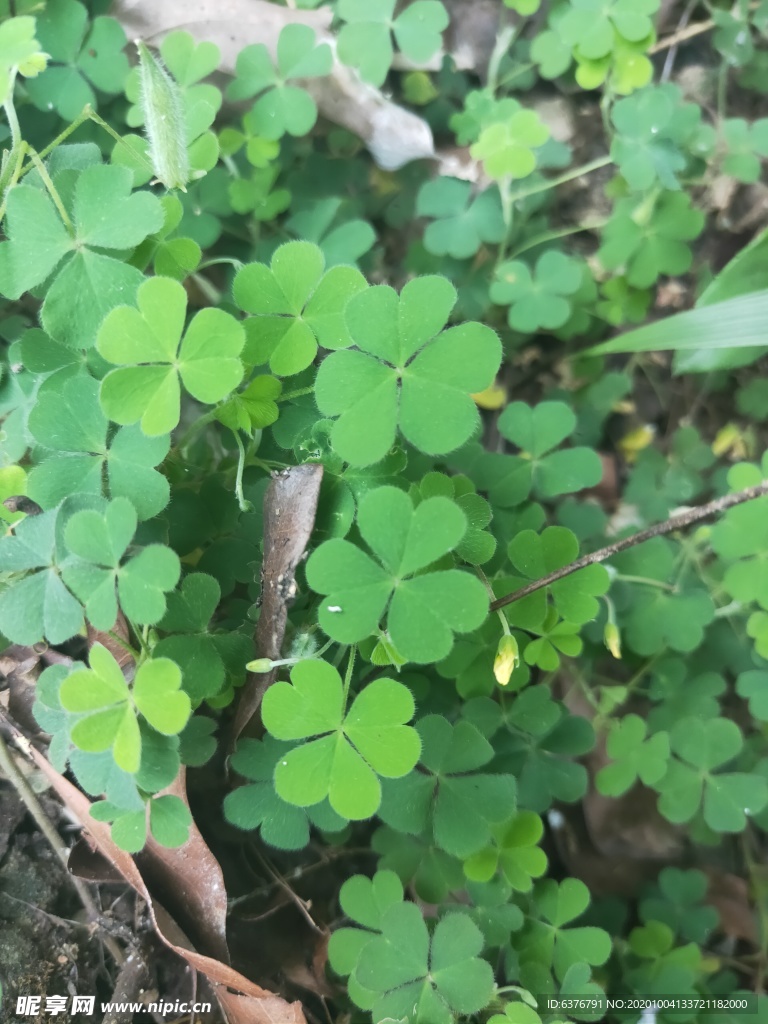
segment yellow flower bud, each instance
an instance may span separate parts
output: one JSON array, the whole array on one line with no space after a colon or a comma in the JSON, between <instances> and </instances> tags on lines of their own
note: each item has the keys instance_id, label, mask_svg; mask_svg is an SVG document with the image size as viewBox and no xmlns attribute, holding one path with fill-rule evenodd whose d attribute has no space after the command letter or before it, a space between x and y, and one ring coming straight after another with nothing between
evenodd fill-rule
<instances>
[{"instance_id":1,"label":"yellow flower bud","mask_svg":"<svg viewBox=\"0 0 768 1024\"><path fill-rule=\"evenodd\" d=\"M271 671L273 663L269 658L259 658L246 664L246 670L259 674L263 674Z\"/></svg>"},{"instance_id":2,"label":"yellow flower bud","mask_svg":"<svg viewBox=\"0 0 768 1024\"><path fill-rule=\"evenodd\" d=\"M186 190L185 186L190 176L189 160L186 142L186 130L183 99L179 87L158 58L153 55L143 42L137 41L140 62L141 104L145 122L145 129L149 147L149 156L157 178L168 188Z\"/></svg>"},{"instance_id":3,"label":"yellow flower bud","mask_svg":"<svg viewBox=\"0 0 768 1024\"><path fill-rule=\"evenodd\" d=\"M502 687L507 685L514 670L519 664L519 647L515 636L504 634L499 642L493 668L495 679Z\"/></svg>"},{"instance_id":4,"label":"yellow flower bud","mask_svg":"<svg viewBox=\"0 0 768 1024\"><path fill-rule=\"evenodd\" d=\"M608 621L605 626L604 631L604 643L614 658L621 659L621 640L619 630L616 624L612 621Z\"/></svg>"}]
</instances>

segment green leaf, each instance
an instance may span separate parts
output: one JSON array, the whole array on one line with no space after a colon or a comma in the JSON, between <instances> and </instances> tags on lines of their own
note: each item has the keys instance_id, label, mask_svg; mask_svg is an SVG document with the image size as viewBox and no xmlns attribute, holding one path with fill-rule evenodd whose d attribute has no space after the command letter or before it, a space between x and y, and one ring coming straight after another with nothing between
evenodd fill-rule
<instances>
[{"instance_id":1,"label":"green leaf","mask_svg":"<svg viewBox=\"0 0 768 1024\"><path fill-rule=\"evenodd\" d=\"M277 46L277 68L273 64L266 46L260 43L248 46L239 51L236 66L236 76L227 89L228 98L236 101L259 95L250 114L250 122L259 135L269 140L280 139L286 132L295 136L305 135L314 126L317 116L317 108L311 96L302 88L288 84L292 80L324 76L330 73L333 57L328 43L316 44L315 31L307 25L287 24L280 33Z\"/></svg>"},{"instance_id":2,"label":"green leaf","mask_svg":"<svg viewBox=\"0 0 768 1024\"><path fill-rule=\"evenodd\" d=\"M545 873L548 858L538 845L544 830L541 818L529 811L521 811L507 822L493 828L494 843L469 857L464 863L465 874L470 880L483 882L493 878L498 868L513 890L528 893L532 888L534 879Z\"/></svg>"},{"instance_id":3,"label":"green leaf","mask_svg":"<svg viewBox=\"0 0 768 1024\"><path fill-rule=\"evenodd\" d=\"M386 628L398 652L408 660L422 663L439 660L451 650L454 632L468 632L480 625L487 612L487 594L477 578L453 569L416 574L461 543L467 527L466 519L456 504L440 495L423 501L415 510L409 497L394 487L381 487L367 493L359 503L357 526L376 560L347 540L335 539L324 542L311 555L307 565L307 581L315 592L327 595L320 608L319 621L326 634L342 643L355 643L373 633L386 613Z\"/></svg>"},{"instance_id":4,"label":"green leaf","mask_svg":"<svg viewBox=\"0 0 768 1024\"><path fill-rule=\"evenodd\" d=\"M142 284L137 295L138 308L120 305L110 312L99 330L97 344L99 352L106 360L121 367L109 372L102 382L100 396L102 407L111 420L123 425L140 421L143 432L150 437L166 433L177 425L180 414L179 376L186 390L201 403L214 404L227 396L241 382L243 371L239 356L246 339L241 325L225 312L211 308L202 309L194 316L182 338L187 301L186 292L179 282L165 278L151 278Z\"/></svg>"},{"instance_id":5,"label":"green leaf","mask_svg":"<svg viewBox=\"0 0 768 1024\"><path fill-rule=\"evenodd\" d=\"M399 297L389 286L374 286L354 296L346 306L346 323L357 349L333 353L321 364L316 383L316 400L323 415L336 418L331 435L332 445L341 457L355 466L368 466L385 457L394 443L398 428L407 441L420 450L433 455L454 450L468 439L480 420L471 395L488 387L493 382L501 358L499 340L491 329L473 322L442 331L456 299L456 292L445 278L425 277L408 282Z\"/></svg>"},{"instance_id":6,"label":"green leaf","mask_svg":"<svg viewBox=\"0 0 768 1024\"><path fill-rule=\"evenodd\" d=\"M607 753L613 762L599 770L595 781L600 794L611 796L621 796L639 779L646 785L652 785L660 780L666 772L670 755L668 734L659 731L646 740L647 725L638 715L630 714L621 719L610 732L607 742Z\"/></svg>"},{"instance_id":7,"label":"green leaf","mask_svg":"<svg viewBox=\"0 0 768 1024\"><path fill-rule=\"evenodd\" d=\"M708 884L707 876L699 870L682 870L667 866L659 874L657 892L640 903L640 915L645 922L660 921L683 939L701 944L706 942L711 932L719 924L719 913L713 906L701 905L706 899Z\"/></svg>"},{"instance_id":8,"label":"green leaf","mask_svg":"<svg viewBox=\"0 0 768 1024\"><path fill-rule=\"evenodd\" d=\"M164 594L176 585L181 571L178 556L168 547L158 544L148 545L122 565L122 559L135 533L137 521L135 510L126 498L116 498L107 505L103 513L91 508L73 513L67 523L65 533L67 548L72 554L63 565L62 575L67 584L85 605L87 617L97 629L110 630L117 619L118 600L127 617L136 622L153 624L162 618L166 607Z\"/></svg>"},{"instance_id":9,"label":"green leaf","mask_svg":"<svg viewBox=\"0 0 768 1024\"><path fill-rule=\"evenodd\" d=\"M537 157L534 151L546 143L550 135L549 129L534 110L518 109L505 121L496 121L483 128L477 141L469 148L473 159L481 161L488 176L494 179L522 179L533 173L537 165Z\"/></svg>"},{"instance_id":10,"label":"green leaf","mask_svg":"<svg viewBox=\"0 0 768 1024\"><path fill-rule=\"evenodd\" d=\"M248 264L237 273L233 287L234 297L239 306L255 316L245 322L248 341L243 355L246 362L253 365L268 363L272 372L280 376L293 375L313 364L319 344L329 348L342 348L352 344L342 318L348 300L367 286L361 273L350 267L335 267L324 273L325 262L321 248L309 242L288 242L278 248L272 258L271 267L258 263Z\"/></svg>"},{"instance_id":11,"label":"green leaf","mask_svg":"<svg viewBox=\"0 0 768 1024\"><path fill-rule=\"evenodd\" d=\"M190 829L192 825L192 816L190 810L178 796L170 795L156 797L149 801L149 811L150 829L154 838L164 847L175 848L182 846L188 841Z\"/></svg>"},{"instance_id":12,"label":"green leaf","mask_svg":"<svg viewBox=\"0 0 768 1024\"><path fill-rule=\"evenodd\" d=\"M422 739L421 763L427 772L412 773L401 779L387 782L384 787L384 797L379 815L385 823L403 832L420 835L430 828L437 846L454 856L466 858L492 842L494 825L506 821L515 810L515 779L510 775L478 773L477 769L488 763L493 755L493 749L474 726L464 721L452 726L439 715L427 715L418 722L417 727Z\"/></svg>"},{"instance_id":13,"label":"green leaf","mask_svg":"<svg viewBox=\"0 0 768 1024\"><path fill-rule=\"evenodd\" d=\"M74 233L70 235L52 202L42 190L26 184L17 185L9 192L6 219L7 242L0 243L0 291L11 298L17 298L46 279L60 267L48 290L41 314L44 327L52 337L73 348L89 347L93 344L98 326L106 313L118 301L132 297L142 279L140 271L94 249L121 250L132 249L163 224L163 212L159 199L145 192L131 195L132 174L124 167L94 165L80 172L75 183L71 211Z\"/></svg>"},{"instance_id":14,"label":"green leaf","mask_svg":"<svg viewBox=\"0 0 768 1024\"><path fill-rule=\"evenodd\" d=\"M77 634L83 628L83 617L81 605L63 584L59 572L56 550L57 509L34 516L28 516L15 526L13 534L0 539L0 573L20 573L8 581L0 592L0 631L11 642L28 645L36 643L45 637L50 644L59 644Z\"/></svg>"},{"instance_id":15,"label":"green leaf","mask_svg":"<svg viewBox=\"0 0 768 1024\"><path fill-rule=\"evenodd\" d=\"M465 259L475 255L483 243L499 243L503 237L504 229L498 190L494 188L487 189L472 199L470 183L454 178L441 176L426 182L418 192L416 212L419 216L433 218L424 233L424 245L429 252L439 256L448 255L455 259Z\"/></svg>"},{"instance_id":16,"label":"green leaf","mask_svg":"<svg viewBox=\"0 0 768 1024\"><path fill-rule=\"evenodd\" d=\"M496 268L494 281L489 292L492 302L502 305L509 305L508 322L513 329L526 333L534 333L540 329L553 330L563 326L572 314L572 305L569 299L580 287L583 275L583 266L579 261L555 250L550 250L539 257L533 271L522 261L505 262Z\"/></svg>"},{"instance_id":17,"label":"green leaf","mask_svg":"<svg viewBox=\"0 0 768 1024\"><path fill-rule=\"evenodd\" d=\"M395 0L340 0L337 13L346 23L341 29L338 38L338 53L341 61L358 69L363 80L378 87L384 83L393 58L392 31L399 48L413 63L426 63L441 46L441 34L448 24L448 16L443 4L434 0L416 0L393 19Z\"/></svg>"},{"instance_id":18,"label":"green leaf","mask_svg":"<svg viewBox=\"0 0 768 1024\"><path fill-rule=\"evenodd\" d=\"M288 802L301 807L311 806L328 796L333 809L344 818L357 820L369 817L377 810L381 799L379 776L394 778L407 774L417 761L421 744L416 731L406 724L414 713L413 699L407 687L390 679L375 679L358 694L349 710L345 712L342 680L336 671L326 662L311 660L298 663L291 672L291 684L280 682L269 688L262 704L262 716L266 727L275 738L282 740L304 740L317 737L285 754L275 767L275 785L277 793Z\"/></svg>"}]
</instances>

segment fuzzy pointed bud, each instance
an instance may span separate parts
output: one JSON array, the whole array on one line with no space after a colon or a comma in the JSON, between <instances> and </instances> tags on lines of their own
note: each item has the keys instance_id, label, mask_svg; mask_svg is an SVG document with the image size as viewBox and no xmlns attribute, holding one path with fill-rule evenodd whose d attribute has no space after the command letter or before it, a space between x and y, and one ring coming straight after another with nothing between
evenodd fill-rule
<instances>
[{"instance_id":1,"label":"fuzzy pointed bud","mask_svg":"<svg viewBox=\"0 0 768 1024\"><path fill-rule=\"evenodd\" d=\"M514 636L506 634L501 639L498 646L493 669L495 678L499 685L505 686L509 683L512 673L519 664L519 646Z\"/></svg>"},{"instance_id":2,"label":"fuzzy pointed bud","mask_svg":"<svg viewBox=\"0 0 768 1024\"><path fill-rule=\"evenodd\" d=\"M612 655L616 659L621 659L621 640L619 630L617 626L614 622L608 621L605 626L604 631L604 643Z\"/></svg>"},{"instance_id":3,"label":"fuzzy pointed bud","mask_svg":"<svg viewBox=\"0 0 768 1024\"><path fill-rule=\"evenodd\" d=\"M190 177L190 170L186 139L186 129L183 97L179 87L160 61L141 41L137 41L139 61L141 92L141 105L144 117L146 135L149 145L149 156L157 178L169 189L179 189L183 191Z\"/></svg>"},{"instance_id":4,"label":"fuzzy pointed bud","mask_svg":"<svg viewBox=\"0 0 768 1024\"><path fill-rule=\"evenodd\" d=\"M268 658L260 658L246 664L246 670L253 673L262 674L270 672L273 666L273 662Z\"/></svg>"}]
</instances>

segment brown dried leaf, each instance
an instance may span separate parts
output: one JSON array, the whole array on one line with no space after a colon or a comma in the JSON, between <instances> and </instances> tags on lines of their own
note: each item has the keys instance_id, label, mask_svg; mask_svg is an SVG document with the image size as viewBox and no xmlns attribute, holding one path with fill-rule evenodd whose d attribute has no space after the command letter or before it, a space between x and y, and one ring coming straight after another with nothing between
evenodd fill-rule
<instances>
[{"instance_id":1,"label":"brown dried leaf","mask_svg":"<svg viewBox=\"0 0 768 1024\"><path fill-rule=\"evenodd\" d=\"M314 526L323 468L317 464L304 464L274 474L264 498L264 556L262 568L261 610L255 633L255 645L258 657L279 660L286 628L288 606L296 594L295 571L305 551ZM233 728L233 739L237 737L258 709L264 693L276 678L276 669L268 673L251 673L241 694Z\"/></svg>"},{"instance_id":2,"label":"brown dried leaf","mask_svg":"<svg viewBox=\"0 0 768 1024\"><path fill-rule=\"evenodd\" d=\"M133 858L113 843L108 825L91 818L89 799L52 767L44 756L32 747L30 754L66 806L90 837L99 853L108 860L146 903L155 931L163 943L180 956L193 968L206 976L210 982L229 1024L307 1024L299 1003L290 1004L252 982L226 964L197 952L173 919L153 898Z\"/></svg>"}]
</instances>

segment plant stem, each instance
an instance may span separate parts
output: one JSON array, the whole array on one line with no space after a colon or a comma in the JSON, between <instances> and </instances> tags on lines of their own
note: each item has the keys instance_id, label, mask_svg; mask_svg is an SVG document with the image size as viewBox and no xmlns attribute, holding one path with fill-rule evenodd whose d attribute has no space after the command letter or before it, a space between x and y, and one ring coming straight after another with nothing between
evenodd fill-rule
<instances>
[{"instance_id":1,"label":"plant stem","mask_svg":"<svg viewBox=\"0 0 768 1024\"><path fill-rule=\"evenodd\" d=\"M344 680L344 685L343 706L346 710L354 667L357 647L356 645L352 645L349 650L349 657Z\"/></svg>"},{"instance_id":2,"label":"plant stem","mask_svg":"<svg viewBox=\"0 0 768 1024\"><path fill-rule=\"evenodd\" d=\"M70 235L74 237L75 231L67 211L39 154L32 150L31 153L31 159L39 174L56 208Z\"/></svg>"},{"instance_id":3,"label":"plant stem","mask_svg":"<svg viewBox=\"0 0 768 1024\"><path fill-rule=\"evenodd\" d=\"M96 923L100 922L102 916L90 893L82 881L70 872L68 867L69 851L45 813L34 791L25 777L17 767L3 736L0 731L0 768L13 787L29 813L64 867L66 875L76 891L90 919ZM121 965L126 961L123 952L111 936L105 935L102 940L116 962Z\"/></svg>"},{"instance_id":4,"label":"plant stem","mask_svg":"<svg viewBox=\"0 0 768 1024\"><path fill-rule=\"evenodd\" d=\"M487 81L487 87L490 92L495 93L499 85L499 73L501 62L515 39L516 31L515 26L507 25L499 32L488 64Z\"/></svg>"},{"instance_id":5,"label":"plant stem","mask_svg":"<svg viewBox=\"0 0 768 1024\"><path fill-rule=\"evenodd\" d=\"M590 565L602 562L627 549L659 536L665 535L686 528L694 523L717 514L737 505L768 495L768 480L760 484L722 497L632 535L584 556L536 581L530 583L513 593L498 599L491 603L490 610L494 611L520 600L537 591Z\"/></svg>"},{"instance_id":6,"label":"plant stem","mask_svg":"<svg viewBox=\"0 0 768 1024\"><path fill-rule=\"evenodd\" d=\"M578 233L586 231L594 231L601 230L608 222L608 217L607 218L587 224L571 226L566 228L543 233L530 239L509 253L509 259L515 259L525 252L539 245Z\"/></svg>"},{"instance_id":7,"label":"plant stem","mask_svg":"<svg viewBox=\"0 0 768 1024\"><path fill-rule=\"evenodd\" d=\"M313 384L312 386L298 389L294 391L285 393L277 398L276 403L287 401L310 394L314 393L315 388Z\"/></svg>"},{"instance_id":8,"label":"plant stem","mask_svg":"<svg viewBox=\"0 0 768 1024\"><path fill-rule=\"evenodd\" d=\"M194 439L198 432L216 419L217 408L213 408L200 416L190 425L175 446L177 450L183 450Z\"/></svg>"},{"instance_id":9,"label":"plant stem","mask_svg":"<svg viewBox=\"0 0 768 1024\"><path fill-rule=\"evenodd\" d=\"M610 156L604 156L591 161L567 172L555 178L548 179L535 185L518 190L509 196L509 201L513 203L556 187L606 166L613 162Z\"/></svg>"},{"instance_id":10,"label":"plant stem","mask_svg":"<svg viewBox=\"0 0 768 1024\"><path fill-rule=\"evenodd\" d=\"M239 431L232 431L239 453L235 485L235 492L241 513L253 511L253 504L245 498L243 492L243 474L245 466L246 456L245 449Z\"/></svg>"}]
</instances>

